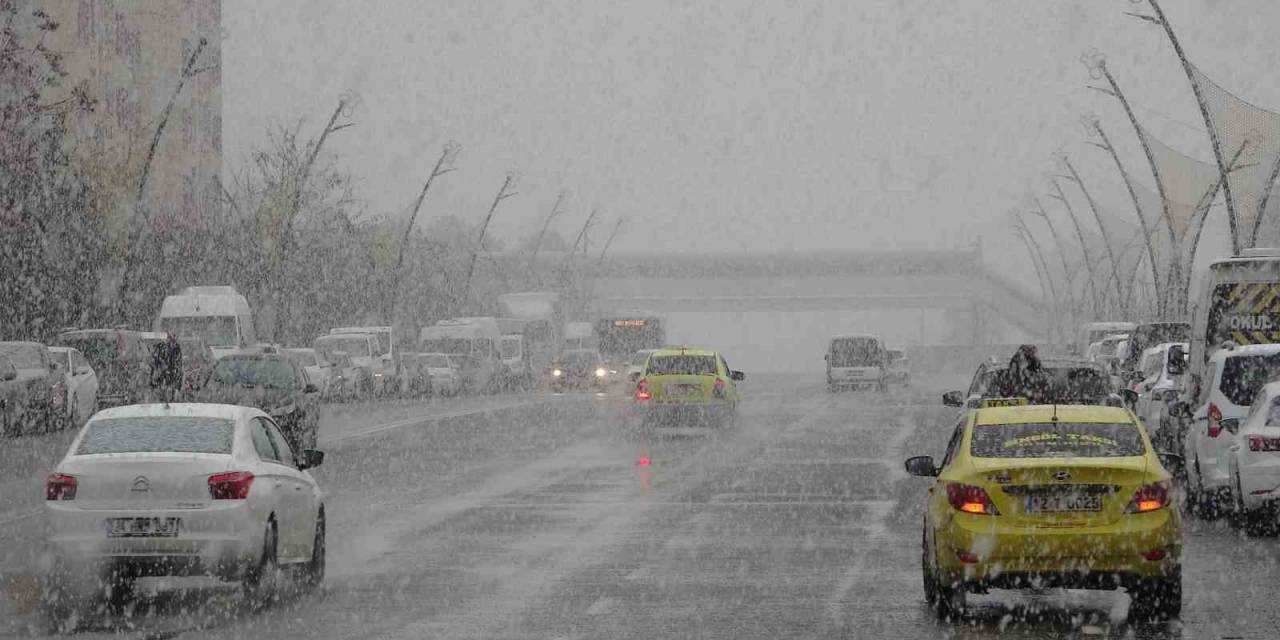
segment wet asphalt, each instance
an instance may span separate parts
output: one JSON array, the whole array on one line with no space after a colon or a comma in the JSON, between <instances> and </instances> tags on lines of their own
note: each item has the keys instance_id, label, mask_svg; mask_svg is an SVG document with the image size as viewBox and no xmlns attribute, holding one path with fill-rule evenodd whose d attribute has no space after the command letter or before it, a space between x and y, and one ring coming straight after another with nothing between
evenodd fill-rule
<instances>
[{"instance_id":1,"label":"wet asphalt","mask_svg":"<svg viewBox=\"0 0 1280 640\"><path fill-rule=\"evenodd\" d=\"M922 600L919 565L919 532L926 481L905 476L900 461L912 454L940 455L956 414L936 401L946 382L930 381L887 393L828 393L819 376L759 376L744 382L739 420L732 428L639 431L623 393L547 394L338 405L326 408L320 438L327 460L315 473L328 495L329 561L327 582L318 593L302 594L286 587L277 603L247 603L235 586L206 580L142 581L137 600L123 611L88 616L65 635L78 638L302 638L547 638L1261 638L1280 638L1280 539L1248 538L1225 523L1188 520L1184 561L1184 612L1180 621L1140 626L1127 622L1128 597L1119 592L996 593L971 598L970 614L958 622L937 622ZM0 442L0 637L40 637L44 632L32 610L42 551L41 487L44 474L62 453L71 434L55 434Z\"/></svg>"}]
</instances>

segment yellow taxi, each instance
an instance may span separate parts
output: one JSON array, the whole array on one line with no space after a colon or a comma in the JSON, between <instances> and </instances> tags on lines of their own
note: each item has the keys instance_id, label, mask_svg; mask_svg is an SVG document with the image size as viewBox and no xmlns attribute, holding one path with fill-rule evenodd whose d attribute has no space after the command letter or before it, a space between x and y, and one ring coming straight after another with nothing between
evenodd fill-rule
<instances>
[{"instance_id":1,"label":"yellow taxi","mask_svg":"<svg viewBox=\"0 0 1280 640\"><path fill-rule=\"evenodd\" d=\"M680 347L669 347L653 351L648 357L641 371L634 390L635 404L644 425L691 422L695 424L711 423L721 425L732 424L736 417L736 409L739 397L736 383L745 379L745 375L740 371L731 370L722 355L715 351Z\"/></svg>"},{"instance_id":2,"label":"yellow taxi","mask_svg":"<svg viewBox=\"0 0 1280 640\"><path fill-rule=\"evenodd\" d=\"M1177 456L1155 453L1147 433L1131 411L1120 407L1072 405L1025 405L1011 404L970 410L951 436L941 463L928 456L916 456L905 461L908 474L936 478L928 493L922 539L923 584L926 600L942 618L963 613L966 592L984 593L989 589L1037 589L1041 588L1126 589L1131 597L1131 618L1177 618L1181 609L1182 520L1172 494L1171 477L1161 460L1176 466Z\"/></svg>"}]
</instances>

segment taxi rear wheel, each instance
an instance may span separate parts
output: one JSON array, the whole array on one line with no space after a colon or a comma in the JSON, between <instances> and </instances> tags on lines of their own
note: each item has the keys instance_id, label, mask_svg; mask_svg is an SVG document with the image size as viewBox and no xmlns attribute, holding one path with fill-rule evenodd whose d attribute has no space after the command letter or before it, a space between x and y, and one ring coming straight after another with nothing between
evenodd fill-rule
<instances>
[{"instance_id":1,"label":"taxi rear wheel","mask_svg":"<svg viewBox=\"0 0 1280 640\"><path fill-rule=\"evenodd\" d=\"M922 529L921 557L922 583L926 603L931 607L935 607L938 599L936 583L928 561L927 535Z\"/></svg>"},{"instance_id":2,"label":"taxi rear wheel","mask_svg":"<svg viewBox=\"0 0 1280 640\"><path fill-rule=\"evenodd\" d=\"M1181 572L1179 568L1170 577L1142 581L1130 590L1131 603L1129 615L1130 619L1140 621L1174 619L1180 616L1182 605L1182 587Z\"/></svg>"}]
</instances>

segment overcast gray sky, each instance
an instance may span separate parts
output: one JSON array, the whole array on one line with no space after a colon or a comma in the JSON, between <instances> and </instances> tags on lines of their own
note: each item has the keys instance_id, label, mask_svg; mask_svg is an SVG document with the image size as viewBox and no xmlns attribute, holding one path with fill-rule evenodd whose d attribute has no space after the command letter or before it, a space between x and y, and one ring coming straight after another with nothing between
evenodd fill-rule
<instances>
[{"instance_id":1,"label":"overcast gray sky","mask_svg":"<svg viewBox=\"0 0 1280 640\"><path fill-rule=\"evenodd\" d=\"M227 0L224 10L224 137L227 166L237 166L271 123L303 118L316 130L344 90L359 91L358 127L338 134L331 144L374 212L406 211L445 141L455 139L465 147L456 172L441 179L423 215L455 214L479 221L508 167L523 172L520 195L505 202L493 230L509 240L534 227L563 187L575 195L560 228L569 234L592 206L631 220L617 247L680 250L951 247L983 235L989 252L1013 242L1003 218L1033 188L1042 188L1053 149L1067 149L1102 196L1122 217L1134 215L1104 154L1082 143L1081 113L1098 112L1139 176L1146 178L1135 138L1114 101L1084 88L1089 78L1078 57L1089 48L1101 49L1149 128L1192 155L1212 159L1186 78L1159 28L1122 14L1147 8L1124 0L959 0L836 0L824 2L667 0L314 2L297 0ZM1280 108L1280 54L1274 45L1280 2L1270 0L1165 0L1164 7L1194 61L1223 85L1264 106Z\"/></svg>"}]
</instances>

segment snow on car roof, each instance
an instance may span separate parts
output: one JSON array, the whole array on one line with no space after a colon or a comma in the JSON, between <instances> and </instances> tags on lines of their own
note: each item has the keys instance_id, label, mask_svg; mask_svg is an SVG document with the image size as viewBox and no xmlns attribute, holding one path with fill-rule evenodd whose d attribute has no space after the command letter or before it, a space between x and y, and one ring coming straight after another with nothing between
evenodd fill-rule
<instances>
[{"instance_id":1,"label":"snow on car roof","mask_svg":"<svg viewBox=\"0 0 1280 640\"><path fill-rule=\"evenodd\" d=\"M156 403L151 404L127 405L105 409L94 415L93 420L113 418L181 416L206 417L236 420L248 415L259 415L263 412L253 408L235 405L206 403L172 403L167 405Z\"/></svg>"}]
</instances>

